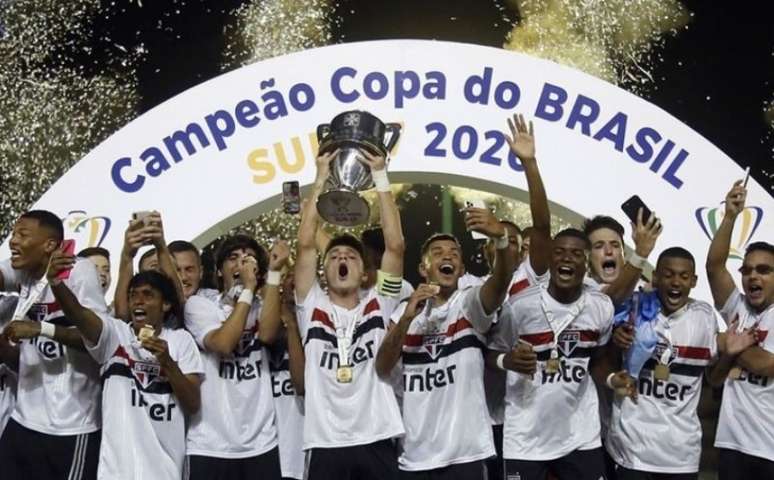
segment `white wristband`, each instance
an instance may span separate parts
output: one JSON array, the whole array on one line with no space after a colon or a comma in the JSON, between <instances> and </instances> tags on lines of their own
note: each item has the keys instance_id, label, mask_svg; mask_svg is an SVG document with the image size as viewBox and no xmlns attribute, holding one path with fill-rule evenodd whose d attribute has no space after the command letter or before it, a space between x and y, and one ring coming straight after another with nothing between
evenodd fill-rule
<instances>
[{"instance_id":1,"label":"white wristband","mask_svg":"<svg viewBox=\"0 0 774 480\"><path fill-rule=\"evenodd\" d=\"M371 174L375 185L376 190L379 192L391 192L390 183L388 178L386 169L381 170L372 170Z\"/></svg>"},{"instance_id":2,"label":"white wristband","mask_svg":"<svg viewBox=\"0 0 774 480\"><path fill-rule=\"evenodd\" d=\"M627 262L635 268L642 270L647 262L647 258L643 258L633 251L632 250L627 261Z\"/></svg>"},{"instance_id":3,"label":"white wristband","mask_svg":"<svg viewBox=\"0 0 774 480\"><path fill-rule=\"evenodd\" d=\"M500 353L496 358L496 364L498 368L502 370L507 370L504 366L504 361L505 355L504 353Z\"/></svg>"},{"instance_id":4,"label":"white wristband","mask_svg":"<svg viewBox=\"0 0 774 480\"><path fill-rule=\"evenodd\" d=\"M274 286L279 286L281 282L281 271L274 271L270 270L267 275L266 282L267 285Z\"/></svg>"},{"instance_id":5,"label":"white wristband","mask_svg":"<svg viewBox=\"0 0 774 480\"><path fill-rule=\"evenodd\" d=\"M40 334L38 335L48 338L53 339L55 335L55 325L51 323L47 322L40 322Z\"/></svg>"},{"instance_id":6,"label":"white wristband","mask_svg":"<svg viewBox=\"0 0 774 480\"><path fill-rule=\"evenodd\" d=\"M492 240L496 249L501 250L506 249L509 245L509 238L507 230L501 237L490 237Z\"/></svg>"},{"instance_id":7,"label":"white wristband","mask_svg":"<svg viewBox=\"0 0 774 480\"><path fill-rule=\"evenodd\" d=\"M612 378L617 374L614 372L609 374L606 380L606 385L611 389L615 389L615 388L612 383Z\"/></svg>"},{"instance_id":8,"label":"white wristband","mask_svg":"<svg viewBox=\"0 0 774 480\"><path fill-rule=\"evenodd\" d=\"M248 289L243 289L238 298L237 303L244 303L251 307L252 303L254 295L253 291L252 291Z\"/></svg>"}]
</instances>

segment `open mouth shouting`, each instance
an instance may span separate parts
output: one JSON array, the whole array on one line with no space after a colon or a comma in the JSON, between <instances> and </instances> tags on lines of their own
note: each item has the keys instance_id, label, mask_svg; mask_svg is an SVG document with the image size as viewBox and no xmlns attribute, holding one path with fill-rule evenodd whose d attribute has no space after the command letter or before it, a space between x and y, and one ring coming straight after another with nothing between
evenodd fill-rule
<instances>
[{"instance_id":1,"label":"open mouth shouting","mask_svg":"<svg viewBox=\"0 0 774 480\"><path fill-rule=\"evenodd\" d=\"M132 316L134 321L138 323L145 324L146 322L147 317L146 310L142 308L136 308L132 310Z\"/></svg>"},{"instance_id":2,"label":"open mouth shouting","mask_svg":"<svg viewBox=\"0 0 774 480\"><path fill-rule=\"evenodd\" d=\"M755 302L763 300L763 289L761 285L757 283L750 283L747 290L748 301Z\"/></svg>"},{"instance_id":3,"label":"open mouth shouting","mask_svg":"<svg viewBox=\"0 0 774 480\"><path fill-rule=\"evenodd\" d=\"M575 276L575 268L567 265L557 266L557 275L559 279L565 282L571 281Z\"/></svg>"},{"instance_id":4,"label":"open mouth shouting","mask_svg":"<svg viewBox=\"0 0 774 480\"><path fill-rule=\"evenodd\" d=\"M663 299L668 306L672 308L676 308L680 307L684 300L684 296L682 291L678 289L669 289L664 292Z\"/></svg>"},{"instance_id":5,"label":"open mouth shouting","mask_svg":"<svg viewBox=\"0 0 774 480\"><path fill-rule=\"evenodd\" d=\"M603 261L601 266L602 268L602 273L606 276L611 276L615 274L617 268L615 260L611 259Z\"/></svg>"},{"instance_id":6,"label":"open mouth shouting","mask_svg":"<svg viewBox=\"0 0 774 480\"><path fill-rule=\"evenodd\" d=\"M349 272L349 268L347 264L345 263L340 263L338 269L338 276L340 281L343 281L347 279Z\"/></svg>"}]
</instances>

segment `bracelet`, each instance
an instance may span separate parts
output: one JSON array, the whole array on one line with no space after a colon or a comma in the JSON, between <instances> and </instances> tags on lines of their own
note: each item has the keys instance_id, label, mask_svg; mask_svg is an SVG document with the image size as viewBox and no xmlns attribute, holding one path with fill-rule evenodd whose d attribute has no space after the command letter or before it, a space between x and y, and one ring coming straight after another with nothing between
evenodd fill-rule
<instances>
[{"instance_id":1,"label":"bracelet","mask_svg":"<svg viewBox=\"0 0 774 480\"><path fill-rule=\"evenodd\" d=\"M497 250L501 250L506 249L509 245L509 238L507 230L502 236L498 237L490 237L493 241L494 245Z\"/></svg>"},{"instance_id":2,"label":"bracelet","mask_svg":"<svg viewBox=\"0 0 774 480\"><path fill-rule=\"evenodd\" d=\"M275 271L269 270L267 276L266 281L266 285L273 286L279 286L281 282L281 271Z\"/></svg>"},{"instance_id":3,"label":"bracelet","mask_svg":"<svg viewBox=\"0 0 774 480\"><path fill-rule=\"evenodd\" d=\"M642 270L647 262L647 258L642 257L632 250L627 260L627 264L628 263L635 268Z\"/></svg>"},{"instance_id":4,"label":"bracelet","mask_svg":"<svg viewBox=\"0 0 774 480\"><path fill-rule=\"evenodd\" d=\"M612 383L612 378L617 374L614 372L609 374L606 380L606 384L608 388L613 389L615 389L614 385Z\"/></svg>"},{"instance_id":5,"label":"bracelet","mask_svg":"<svg viewBox=\"0 0 774 480\"><path fill-rule=\"evenodd\" d=\"M505 355L504 353L500 353L496 358L496 363L497 367L501 370L507 370L504 366L504 361Z\"/></svg>"},{"instance_id":6,"label":"bracelet","mask_svg":"<svg viewBox=\"0 0 774 480\"><path fill-rule=\"evenodd\" d=\"M51 323L47 322L40 322L40 334L38 335L48 338L53 339L55 335L55 325Z\"/></svg>"},{"instance_id":7,"label":"bracelet","mask_svg":"<svg viewBox=\"0 0 774 480\"><path fill-rule=\"evenodd\" d=\"M379 192L389 192L391 191L389 179L388 178L386 168L381 170L372 170L371 174L375 185L376 190Z\"/></svg>"},{"instance_id":8,"label":"bracelet","mask_svg":"<svg viewBox=\"0 0 774 480\"><path fill-rule=\"evenodd\" d=\"M251 307L252 303L254 295L253 291L252 291L248 289L243 289L238 298L237 303L244 303Z\"/></svg>"}]
</instances>

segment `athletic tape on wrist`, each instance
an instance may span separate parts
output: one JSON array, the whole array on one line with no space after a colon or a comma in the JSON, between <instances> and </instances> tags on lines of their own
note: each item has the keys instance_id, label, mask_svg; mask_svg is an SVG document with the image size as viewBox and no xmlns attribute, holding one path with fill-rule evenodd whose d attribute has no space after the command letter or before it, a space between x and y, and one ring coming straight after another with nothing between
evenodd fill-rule
<instances>
[{"instance_id":1,"label":"athletic tape on wrist","mask_svg":"<svg viewBox=\"0 0 774 480\"><path fill-rule=\"evenodd\" d=\"M372 178L374 182L376 190L379 192L391 192L390 183L388 178L386 169L382 170L372 170Z\"/></svg>"},{"instance_id":2,"label":"athletic tape on wrist","mask_svg":"<svg viewBox=\"0 0 774 480\"><path fill-rule=\"evenodd\" d=\"M642 269L646 265L647 259L640 256L632 250L627 260L627 262L635 268Z\"/></svg>"},{"instance_id":3,"label":"athletic tape on wrist","mask_svg":"<svg viewBox=\"0 0 774 480\"><path fill-rule=\"evenodd\" d=\"M267 275L266 284L268 285L275 286L279 286L281 282L281 272L279 271L273 271L269 270Z\"/></svg>"},{"instance_id":4,"label":"athletic tape on wrist","mask_svg":"<svg viewBox=\"0 0 774 480\"><path fill-rule=\"evenodd\" d=\"M48 338L53 339L55 335L55 325L51 323L47 322L40 322L40 336Z\"/></svg>"},{"instance_id":5,"label":"athletic tape on wrist","mask_svg":"<svg viewBox=\"0 0 774 480\"><path fill-rule=\"evenodd\" d=\"M244 303L248 305L252 305L254 294L252 291L248 289L244 289L240 294L238 298L237 303Z\"/></svg>"}]
</instances>

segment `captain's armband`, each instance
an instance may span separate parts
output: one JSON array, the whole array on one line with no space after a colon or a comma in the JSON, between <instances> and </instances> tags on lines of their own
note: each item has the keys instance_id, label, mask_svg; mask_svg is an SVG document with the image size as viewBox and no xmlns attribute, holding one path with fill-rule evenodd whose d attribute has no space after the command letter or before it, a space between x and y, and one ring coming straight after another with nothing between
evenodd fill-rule
<instances>
[{"instance_id":1,"label":"captain's armband","mask_svg":"<svg viewBox=\"0 0 774 480\"><path fill-rule=\"evenodd\" d=\"M397 276L378 270L377 274L376 289L379 295L398 298L402 287L402 276Z\"/></svg>"}]
</instances>

